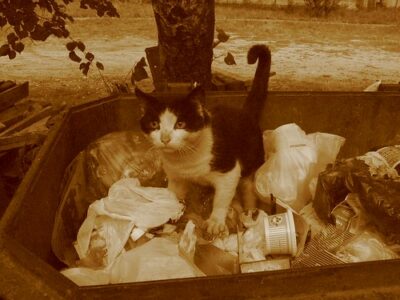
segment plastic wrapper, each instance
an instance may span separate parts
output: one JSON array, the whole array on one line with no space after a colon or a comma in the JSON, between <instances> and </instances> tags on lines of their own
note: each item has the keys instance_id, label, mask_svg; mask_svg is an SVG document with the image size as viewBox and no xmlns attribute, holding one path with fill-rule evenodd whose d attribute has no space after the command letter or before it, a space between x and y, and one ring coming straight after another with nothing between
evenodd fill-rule
<instances>
[{"instance_id":1,"label":"plastic wrapper","mask_svg":"<svg viewBox=\"0 0 400 300\"><path fill-rule=\"evenodd\" d=\"M311 197L313 199L315 195L315 192L319 173L323 172L329 164L334 163L339 152L341 148L345 142L345 138L340 136L327 133L322 133L318 132L316 133L308 134L307 136L312 142L316 149L317 153L317 161L312 170L311 171L309 186Z\"/></svg>"},{"instance_id":2,"label":"plastic wrapper","mask_svg":"<svg viewBox=\"0 0 400 300\"><path fill-rule=\"evenodd\" d=\"M85 151L87 168L88 188L91 189L93 194L99 195L99 198L105 196L112 184L122 178L127 177L137 178L143 186L148 186L159 187L166 186L166 177L162 169L162 165L160 155L153 149L151 144L142 132L131 131L124 131L120 132L113 132L102 137L89 145Z\"/></svg>"},{"instance_id":3,"label":"plastic wrapper","mask_svg":"<svg viewBox=\"0 0 400 300\"><path fill-rule=\"evenodd\" d=\"M89 206L87 217L81 226L78 232L75 248L80 258L82 263L89 261L99 262L102 252L105 256L101 262L100 266L106 266L112 263L116 257L122 250L130 235L133 227L139 228L143 231L160 226L172 219L176 220L182 215L184 207L172 192L165 188L141 187L138 179L126 178L118 181L111 186L108 196L95 202Z\"/></svg>"},{"instance_id":4,"label":"plastic wrapper","mask_svg":"<svg viewBox=\"0 0 400 300\"><path fill-rule=\"evenodd\" d=\"M329 166L325 171L320 173L318 180L315 196L313 200L313 208L320 219L324 222L334 224L335 221L331 211L340 203L345 200L346 196L354 189L352 178L352 174L364 174L365 176L369 176L369 166L361 160L355 159L348 159L346 160L340 160L335 162L335 164Z\"/></svg>"},{"instance_id":5,"label":"plastic wrapper","mask_svg":"<svg viewBox=\"0 0 400 300\"><path fill-rule=\"evenodd\" d=\"M382 240L379 236L368 231L365 231L344 245L337 251L336 256L342 260L347 263L351 263L369 261L382 260L393 259L398 258L398 255L389 248Z\"/></svg>"},{"instance_id":6,"label":"plastic wrapper","mask_svg":"<svg viewBox=\"0 0 400 300\"><path fill-rule=\"evenodd\" d=\"M219 275L230 275L239 273L238 257L222 250L212 244L201 244L197 243L195 252L194 257L194 262L197 267L208 276Z\"/></svg>"},{"instance_id":7,"label":"plastic wrapper","mask_svg":"<svg viewBox=\"0 0 400 300\"><path fill-rule=\"evenodd\" d=\"M331 167L320 174L318 182L316 194L313 202L313 206L318 216L325 222L334 223L334 219L332 215L333 208L343 201L349 193L354 193L358 195L361 206L365 215L385 237L386 241L399 243L400 239L400 177L396 175L396 170L391 167L388 163L375 153L370 152L365 155L350 159L338 161Z\"/></svg>"},{"instance_id":8,"label":"plastic wrapper","mask_svg":"<svg viewBox=\"0 0 400 300\"><path fill-rule=\"evenodd\" d=\"M316 162L316 151L303 130L295 124L287 124L277 128L273 131L268 131L264 132L264 142L267 158L266 162L260 167L256 174L256 188L258 192L263 197L269 197L271 193L280 200L294 207L298 207L309 200L307 191L308 185L307 180L311 169Z\"/></svg>"},{"instance_id":9,"label":"plastic wrapper","mask_svg":"<svg viewBox=\"0 0 400 300\"><path fill-rule=\"evenodd\" d=\"M300 127L295 124L291 123L279 127L272 131L268 130L264 132L264 147L266 155L266 161L259 169L256 174L256 187L257 191L264 199L269 197L272 193L276 198L289 205L296 211L300 210L311 200L312 196L315 192L316 182L316 178L320 172L324 170L327 164L334 162L339 151L345 140L344 138L339 136L325 133L315 133L307 135Z\"/></svg>"},{"instance_id":10,"label":"plastic wrapper","mask_svg":"<svg viewBox=\"0 0 400 300\"><path fill-rule=\"evenodd\" d=\"M197 269L193 268L187 260L179 255L178 243L164 238L154 238L140 247L130 250L120 255L112 267L111 272L111 283L121 283L145 281L183 278L203 276L205 274L199 273Z\"/></svg>"},{"instance_id":11,"label":"plastic wrapper","mask_svg":"<svg viewBox=\"0 0 400 300\"><path fill-rule=\"evenodd\" d=\"M193 268L206 275L226 275L238 273L237 252L233 254L222 250L209 241L202 239L202 232L201 228L196 228L195 223L190 219L186 224L185 228L179 240L179 250L181 255L189 261ZM202 223L196 220L197 225Z\"/></svg>"},{"instance_id":12,"label":"plastic wrapper","mask_svg":"<svg viewBox=\"0 0 400 300\"><path fill-rule=\"evenodd\" d=\"M136 131L112 132L93 142L85 149L79 153L66 169L63 182L60 188L60 204L56 213L52 236L52 249L59 260L72 267L78 258L73 245L80 227L85 219L89 205L95 201L107 196L109 189L113 183L124 177L137 177L143 186L150 186L161 187L166 186L166 177L161 165L161 160L157 153L151 150L152 146L146 139L142 132Z\"/></svg>"},{"instance_id":13,"label":"plastic wrapper","mask_svg":"<svg viewBox=\"0 0 400 300\"><path fill-rule=\"evenodd\" d=\"M110 284L110 275L108 270L96 270L91 268L77 267L73 268L66 269L61 271L61 273L72 281L79 286L84 286L99 285Z\"/></svg>"},{"instance_id":14,"label":"plastic wrapper","mask_svg":"<svg viewBox=\"0 0 400 300\"><path fill-rule=\"evenodd\" d=\"M373 178L369 176L354 175L352 179L356 188L352 191L358 193L362 205L365 210L367 216L376 227L386 238L386 242L391 242L400 243L400 178L395 180L380 178Z\"/></svg>"},{"instance_id":15,"label":"plastic wrapper","mask_svg":"<svg viewBox=\"0 0 400 300\"><path fill-rule=\"evenodd\" d=\"M183 278L204 276L204 274L191 264L184 258L179 255L178 245L176 241L157 237L135 248L125 252L118 256L112 264L102 269L95 269L83 267L66 269L60 272L64 275L80 286L136 282L158 280Z\"/></svg>"}]
</instances>

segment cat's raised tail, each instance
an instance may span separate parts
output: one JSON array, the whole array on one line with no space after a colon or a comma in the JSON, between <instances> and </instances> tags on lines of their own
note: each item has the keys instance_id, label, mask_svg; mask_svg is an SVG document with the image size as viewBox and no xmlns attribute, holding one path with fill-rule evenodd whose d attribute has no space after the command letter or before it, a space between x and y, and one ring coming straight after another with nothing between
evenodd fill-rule
<instances>
[{"instance_id":1,"label":"cat's raised tail","mask_svg":"<svg viewBox=\"0 0 400 300\"><path fill-rule=\"evenodd\" d=\"M270 74L271 62L271 53L268 47L265 45L259 44L261 45L255 45L250 48L248 52L247 59L249 64L254 64L258 58L258 63L252 85L251 89L244 104L243 109L247 110L254 118L258 122L265 103L268 95L268 86Z\"/></svg>"}]
</instances>

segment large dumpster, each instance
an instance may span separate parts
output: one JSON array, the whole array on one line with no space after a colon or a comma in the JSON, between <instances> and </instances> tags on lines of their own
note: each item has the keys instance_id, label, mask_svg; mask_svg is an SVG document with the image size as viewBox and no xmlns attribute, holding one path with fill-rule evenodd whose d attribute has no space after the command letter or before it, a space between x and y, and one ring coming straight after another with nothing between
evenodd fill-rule
<instances>
[{"instance_id":1,"label":"large dumpster","mask_svg":"<svg viewBox=\"0 0 400 300\"><path fill-rule=\"evenodd\" d=\"M0 229L0 298L13 299L176 299L221 299L289 298L302 299L372 299L390 297L400 298L400 260L381 261L265 272L227 276L219 276L87 287L79 287L58 272L62 265L51 250L51 235L56 212L60 201L59 189L66 168L76 155L91 142L109 132L139 128L140 109L138 99L133 96L122 96L103 99L71 108L60 123L55 126L42 147L34 163L20 186L1 220ZM262 129L272 129L287 123L294 122L307 132L321 131L340 135L346 138L346 142L339 155L344 158L364 153L374 147L392 142L400 132L400 93L388 92L359 93L337 92L271 92L261 122ZM208 95L208 105L223 103L240 106L246 95L241 92L215 92Z\"/></svg>"}]
</instances>

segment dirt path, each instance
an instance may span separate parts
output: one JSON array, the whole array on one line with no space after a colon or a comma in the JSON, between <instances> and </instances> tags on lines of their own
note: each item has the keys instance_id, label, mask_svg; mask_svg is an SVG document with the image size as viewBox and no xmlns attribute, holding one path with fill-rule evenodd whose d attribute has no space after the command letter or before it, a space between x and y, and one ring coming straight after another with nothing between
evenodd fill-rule
<instances>
[{"instance_id":1,"label":"dirt path","mask_svg":"<svg viewBox=\"0 0 400 300\"><path fill-rule=\"evenodd\" d=\"M345 26L340 31L344 38L332 34L332 38L325 38L324 33L314 32L319 25L311 22L275 21L270 20L258 21L247 20L231 23L225 21L217 21L217 26L222 24L228 28L231 37L228 43L219 45L214 51L217 57L229 51L234 55L237 65L229 66L225 65L221 56L213 61L213 68L237 75L242 78L249 79L253 76L254 66L248 66L245 59L247 50L253 43L266 43L271 47L273 55L272 69L278 74L271 79L271 90L361 90L377 79L389 83L400 82L400 40L393 36L373 40L369 35L362 35L363 30L376 34L397 30L398 26L363 25ZM63 40L50 39L43 44L28 44L22 55L11 61L0 57L0 79L13 79L19 81L29 80L31 97L56 102L66 101L70 103L75 103L107 96L107 91L98 73L93 69L87 78L80 74L77 64L70 61ZM128 22L118 23L118 32L113 31L113 22L121 22L121 20L99 23L96 19L82 18L75 23L72 31L74 35L83 39L88 47L106 67L104 74L110 81L123 82L132 66L143 56L145 48L156 45L156 35L153 20L149 18L133 19ZM269 30L262 31L253 29L263 25ZM355 34L346 33L347 28L354 28ZM333 23L322 26L338 26ZM87 24L90 29L83 29Z\"/></svg>"}]
</instances>

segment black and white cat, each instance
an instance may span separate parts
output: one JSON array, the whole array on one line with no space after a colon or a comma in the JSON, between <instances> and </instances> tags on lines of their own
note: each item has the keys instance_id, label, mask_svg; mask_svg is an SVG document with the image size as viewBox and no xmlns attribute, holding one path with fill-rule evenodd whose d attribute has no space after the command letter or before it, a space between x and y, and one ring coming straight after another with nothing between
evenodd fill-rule
<instances>
[{"instance_id":1,"label":"black and white cat","mask_svg":"<svg viewBox=\"0 0 400 300\"><path fill-rule=\"evenodd\" d=\"M207 221L207 231L211 234L216 235L226 232L227 228L225 222L228 210L237 190L242 197L245 208L254 208L256 201L253 179L254 173L264 162L264 154L262 136L262 132L259 126L260 115L267 97L271 58L270 50L264 45L255 45L248 51L248 63L252 64L259 60L251 89L242 108L237 108L229 106L217 106L211 109L205 108L205 91L200 87L196 87L183 99L170 102L161 101L154 97L136 89L136 95L144 101L144 114L141 120L141 128L161 154L164 168L168 179L168 188L175 192L178 198L185 199L189 182L213 186L215 190L212 213Z\"/></svg>"}]
</instances>

